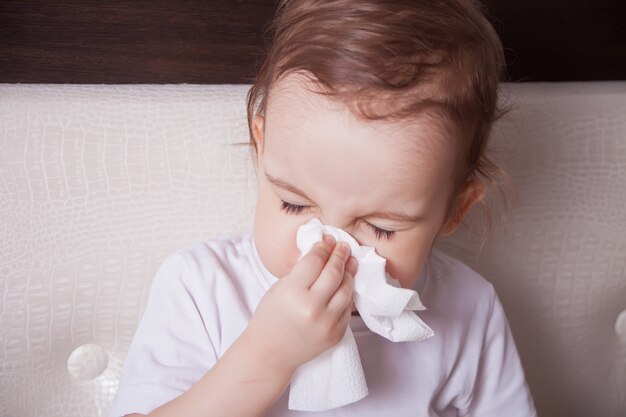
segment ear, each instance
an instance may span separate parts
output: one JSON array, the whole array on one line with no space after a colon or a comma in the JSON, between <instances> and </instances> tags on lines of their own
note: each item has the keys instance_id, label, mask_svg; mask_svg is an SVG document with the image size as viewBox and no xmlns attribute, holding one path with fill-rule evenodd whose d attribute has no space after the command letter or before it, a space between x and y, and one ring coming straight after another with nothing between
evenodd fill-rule
<instances>
[{"instance_id":1,"label":"ear","mask_svg":"<svg viewBox=\"0 0 626 417\"><path fill-rule=\"evenodd\" d=\"M458 208L452 220L448 222L448 223L440 233L441 236L448 236L455 232L462 223L466 215L474 204L480 201L485 195L485 185L481 182L477 180L473 180L468 183L467 184L459 197Z\"/></svg>"},{"instance_id":2,"label":"ear","mask_svg":"<svg viewBox=\"0 0 626 417\"><path fill-rule=\"evenodd\" d=\"M254 117L252 124L252 131L254 139L257 145L257 157L259 163L262 158L264 147L264 117L259 115Z\"/></svg>"}]
</instances>

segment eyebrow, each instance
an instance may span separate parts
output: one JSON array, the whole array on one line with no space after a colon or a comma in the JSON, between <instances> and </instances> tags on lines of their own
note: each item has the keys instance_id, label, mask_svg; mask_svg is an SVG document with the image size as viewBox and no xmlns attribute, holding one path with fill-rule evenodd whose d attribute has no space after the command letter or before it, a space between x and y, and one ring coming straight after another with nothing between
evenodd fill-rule
<instances>
[{"instance_id":1,"label":"eyebrow","mask_svg":"<svg viewBox=\"0 0 626 417\"><path fill-rule=\"evenodd\" d=\"M271 175L266 171L265 172L266 177L269 181L279 187L299 195L308 199L312 201L304 192L295 186L283 180L278 178Z\"/></svg>"},{"instance_id":2,"label":"eyebrow","mask_svg":"<svg viewBox=\"0 0 626 417\"><path fill-rule=\"evenodd\" d=\"M410 222L417 222L425 220L425 216L421 215L411 215L404 212L391 212L378 210L363 217L373 217L391 220ZM275 185L286 190L299 195L311 201L313 201L305 193L294 185L271 175L265 170L265 174L268 180Z\"/></svg>"}]
</instances>

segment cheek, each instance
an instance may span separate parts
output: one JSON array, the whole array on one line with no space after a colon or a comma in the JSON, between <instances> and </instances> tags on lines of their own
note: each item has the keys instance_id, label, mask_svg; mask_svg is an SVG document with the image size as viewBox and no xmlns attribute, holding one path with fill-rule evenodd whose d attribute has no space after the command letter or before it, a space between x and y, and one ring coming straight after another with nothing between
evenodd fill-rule
<instances>
[{"instance_id":1,"label":"cheek","mask_svg":"<svg viewBox=\"0 0 626 417\"><path fill-rule=\"evenodd\" d=\"M298 216L290 216L280 211L280 201L273 195L265 192L260 188L256 207L254 223L254 235L258 253L265 267L276 277L280 278L290 272L299 257L300 253L296 244L296 233L298 226L303 222L297 219Z\"/></svg>"},{"instance_id":2,"label":"cheek","mask_svg":"<svg viewBox=\"0 0 626 417\"><path fill-rule=\"evenodd\" d=\"M420 253L415 252L407 257L401 257L387 258L386 270L392 277L400 282L402 288L412 288L415 284L422 270L428 251Z\"/></svg>"},{"instance_id":3,"label":"cheek","mask_svg":"<svg viewBox=\"0 0 626 417\"><path fill-rule=\"evenodd\" d=\"M390 274L393 278L398 280L403 288L412 288L415 284L421 272L430 249L430 236L426 234L420 234L416 232L413 236L409 236L404 240L389 244L384 247L377 248L377 253L386 258L386 272Z\"/></svg>"}]
</instances>

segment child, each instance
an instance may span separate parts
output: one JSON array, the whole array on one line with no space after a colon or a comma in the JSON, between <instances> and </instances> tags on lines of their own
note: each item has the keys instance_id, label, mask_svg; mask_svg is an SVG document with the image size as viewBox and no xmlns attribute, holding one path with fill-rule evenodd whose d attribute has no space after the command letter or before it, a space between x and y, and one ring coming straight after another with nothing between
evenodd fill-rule
<instances>
[{"instance_id":1,"label":"child","mask_svg":"<svg viewBox=\"0 0 626 417\"><path fill-rule=\"evenodd\" d=\"M491 124L505 112L497 106L498 86L504 64L502 45L475 0L290 0L279 3L271 48L248 97L248 117L259 188L253 231L191 245L165 258L152 284L149 301L127 355L111 416L133 415L176 416L434 416L526 417L537 415L508 323L493 286L465 264L432 248L437 239L455 232L474 203L481 202L499 169L485 157ZM392 342L368 330L352 304L356 262L341 242L320 242L300 260L295 238L298 227L314 218L345 231L386 259L387 272L403 286L416 290L427 309L418 314L434 331L434 336L419 342ZM369 389L369 396L344 406L316 413L287 410L288 386L296 368L338 343L349 325L354 332Z\"/></svg>"}]
</instances>

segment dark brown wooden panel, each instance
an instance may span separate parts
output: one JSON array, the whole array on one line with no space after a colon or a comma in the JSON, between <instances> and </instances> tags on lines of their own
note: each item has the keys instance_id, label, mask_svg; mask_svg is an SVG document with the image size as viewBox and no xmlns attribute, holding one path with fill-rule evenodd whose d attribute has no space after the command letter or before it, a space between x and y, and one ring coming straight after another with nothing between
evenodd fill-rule
<instances>
[{"instance_id":1,"label":"dark brown wooden panel","mask_svg":"<svg viewBox=\"0 0 626 417\"><path fill-rule=\"evenodd\" d=\"M263 32L275 9L275 0L186 0L154 1L142 0L126 1L32 0L16 1L0 0L0 82L11 83L250 83L261 61L264 41ZM491 20L503 40L511 79L517 81L555 81L626 80L626 1L622 0L525 0L521 1L483 0L492 12Z\"/></svg>"},{"instance_id":2,"label":"dark brown wooden panel","mask_svg":"<svg viewBox=\"0 0 626 417\"><path fill-rule=\"evenodd\" d=\"M482 0L494 16L492 22L503 42L508 65L508 70L515 81L580 81L603 80L626 80L626 0Z\"/></svg>"},{"instance_id":3,"label":"dark brown wooden panel","mask_svg":"<svg viewBox=\"0 0 626 417\"><path fill-rule=\"evenodd\" d=\"M0 0L0 82L105 83L245 83L254 76L256 62L260 58L263 28L272 15L274 6L273 1L199 1L191 0L151 1L80 1L76 0L12 1Z\"/></svg>"}]
</instances>

